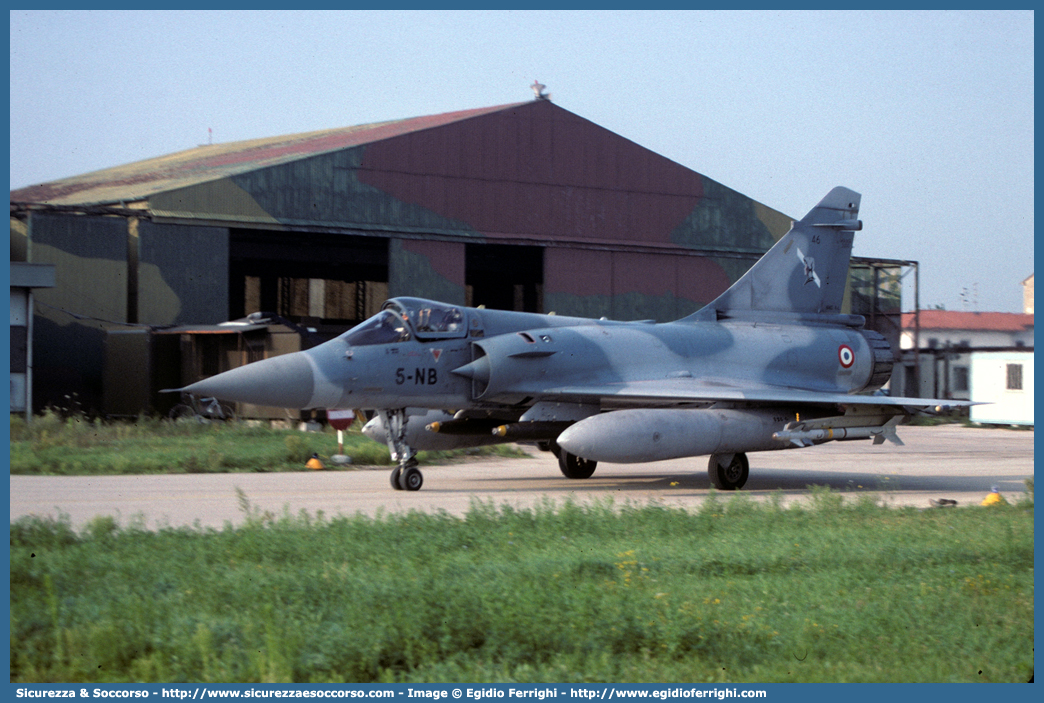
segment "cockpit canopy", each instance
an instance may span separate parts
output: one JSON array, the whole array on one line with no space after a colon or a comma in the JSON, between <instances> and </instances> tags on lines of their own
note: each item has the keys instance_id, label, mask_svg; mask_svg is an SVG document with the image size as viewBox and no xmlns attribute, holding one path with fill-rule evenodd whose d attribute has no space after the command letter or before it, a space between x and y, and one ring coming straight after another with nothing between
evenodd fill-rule
<instances>
[{"instance_id":1,"label":"cockpit canopy","mask_svg":"<svg viewBox=\"0 0 1044 703\"><path fill-rule=\"evenodd\" d=\"M396 298L386 302L380 312L341 335L340 339L350 346L363 346L402 343L415 338L423 340L459 338L464 337L467 332L465 312L462 308L416 298Z\"/></svg>"},{"instance_id":2,"label":"cockpit canopy","mask_svg":"<svg viewBox=\"0 0 1044 703\"><path fill-rule=\"evenodd\" d=\"M425 340L434 339L460 338L466 336L467 329L465 312L463 308L423 299L402 297L389 300L384 305L384 311L393 310L405 320L417 338Z\"/></svg>"},{"instance_id":3,"label":"cockpit canopy","mask_svg":"<svg viewBox=\"0 0 1044 703\"><path fill-rule=\"evenodd\" d=\"M382 311L351 329L339 338L351 346L363 346L387 344L406 342L412 338L406 325L400 316L390 310L382 310Z\"/></svg>"}]
</instances>

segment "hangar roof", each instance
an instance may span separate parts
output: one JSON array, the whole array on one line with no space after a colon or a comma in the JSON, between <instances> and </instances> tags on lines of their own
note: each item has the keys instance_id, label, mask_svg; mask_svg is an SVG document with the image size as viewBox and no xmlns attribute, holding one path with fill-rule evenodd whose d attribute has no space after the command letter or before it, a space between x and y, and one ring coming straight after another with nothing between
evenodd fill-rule
<instances>
[{"instance_id":1,"label":"hangar roof","mask_svg":"<svg viewBox=\"0 0 1044 703\"><path fill-rule=\"evenodd\" d=\"M156 193L198 184L349 147L357 146L513 108L523 103L505 105L311 132L202 146L171 154L11 191L10 202L56 205L95 205L128 204Z\"/></svg>"},{"instance_id":2,"label":"hangar roof","mask_svg":"<svg viewBox=\"0 0 1044 703\"><path fill-rule=\"evenodd\" d=\"M94 214L141 214L154 223L358 235L472 242L480 239L519 244L553 243L557 246L642 250L647 254L713 252L738 260L762 254L789 229L790 218L688 168L545 100L531 101L367 125L207 146L10 192L12 210L118 210Z\"/></svg>"}]
</instances>

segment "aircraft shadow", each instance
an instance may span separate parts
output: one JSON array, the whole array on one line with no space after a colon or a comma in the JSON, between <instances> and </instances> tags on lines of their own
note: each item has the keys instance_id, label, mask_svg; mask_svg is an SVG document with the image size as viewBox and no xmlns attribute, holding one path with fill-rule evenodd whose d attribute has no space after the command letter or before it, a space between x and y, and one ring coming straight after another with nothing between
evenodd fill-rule
<instances>
[{"instance_id":1,"label":"aircraft shadow","mask_svg":"<svg viewBox=\"0 0 1044 703\"><path fill-rule=\"evenodd\" d=\"M785 494L806 494L815 486L824 486L833 491L848 493L884 493L905 491L938 493L942 498L946 492L987 494L995 484L1002 492L1024 492L1026 475L1009 474L972 476L950 475L864 473L762 468L753 468L742 493L761 493L781 491ZM548 485L551 476L502 476L481 479L476 483L487 483L490 490L495 490L494 483L507 490L542 490L547 493L646 492L676 492L680 490L706 491L712 487L706 471L656 474L627 475L618 468L600 469L590 479L576 480L554 477L554 485Z\"/></svg>"}]
</instances>

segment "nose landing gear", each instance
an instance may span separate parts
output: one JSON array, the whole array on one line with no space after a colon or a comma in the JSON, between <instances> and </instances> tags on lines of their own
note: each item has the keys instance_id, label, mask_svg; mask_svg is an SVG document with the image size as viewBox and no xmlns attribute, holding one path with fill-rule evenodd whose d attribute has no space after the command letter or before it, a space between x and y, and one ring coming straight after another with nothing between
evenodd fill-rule
<instances>
[{"instance_id":1,"label":"nose landing gear","mask_svg":"<svg viewBox=\"0 0 1044 703\"><path fill-rule=\"evenodd\" d=\"M406 441L406 429L408 418L405 408L387 410L383 409L378 411L384 424L387 435L387 443L392 459L397 461L398 465L392 472L390 478L391 487L396 490L416 491L420 489L423 483L423 476L418 467L418 462L416 458L416 450L409 446Z\"/></svg>"}]
</instances>

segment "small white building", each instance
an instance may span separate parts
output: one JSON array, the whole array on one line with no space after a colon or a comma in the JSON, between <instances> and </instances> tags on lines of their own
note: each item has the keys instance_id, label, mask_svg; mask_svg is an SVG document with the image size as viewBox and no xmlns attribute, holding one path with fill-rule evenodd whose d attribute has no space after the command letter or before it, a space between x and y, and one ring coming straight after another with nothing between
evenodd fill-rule
<instances>
[{"instance_id":1,"label":"small white building","mask_svg":"<svg viewBox=\"0 0 1044 703\"><path fill-rule=\"evenodd\" d=\"M970 419L975 422L1001 424L1034 425L1034 356L1032 351L1004 351L1000 352L972 352L971 356L971 400L988 404L971 406Z\"/></svg>"},{"instance_id":2,"label":"small white building","mask_svg":"<svg viewBox=\"0 0 1044 703\"><path fill-rule=\"evenodd\" d=\"M1031 358L1034 344L1034 318L1032 314L963 312L939 310L922 310L917 318L914 313L903 313L900 341L901 378L893 378L893 394L913 397L969 400L971 396L972 354L978 352L1028 351Z\"/></svg>"}]
</instances>

